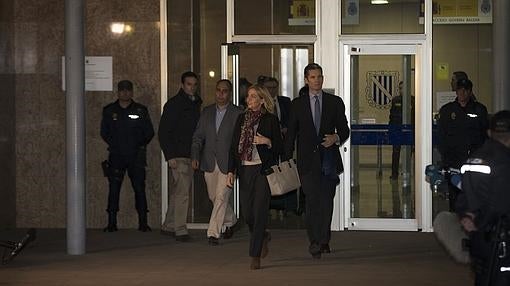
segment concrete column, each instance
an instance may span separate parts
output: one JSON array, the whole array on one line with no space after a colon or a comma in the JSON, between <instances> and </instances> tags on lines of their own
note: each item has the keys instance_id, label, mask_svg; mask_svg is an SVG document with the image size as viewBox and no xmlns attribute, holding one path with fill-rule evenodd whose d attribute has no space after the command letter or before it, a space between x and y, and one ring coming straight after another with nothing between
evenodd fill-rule
<instances>
[{"instance_id":1,"label":"concrete column","mask_svg":"<svg viewBox=\"0 0 510 286\"><path fill-rule=\"evenodd\" d=\"M66 91L66 166L67 208L67 253L73 255L81 255L85 253L86 222L85 203L85 180L86 176L85 151L85 111L84 86L84 0L65 0L65 67L66 71L65 75Z\"/></svg>"},{"instance_id":2,"label":"concrete column","mask_svg":"<svg viewBox=\"0 0 510 286\"><path fill-rule=\"evenodd\" d=\"M506 0L493 0L493 67L494 83L493 106L493 113L503 109L510 109L510 57L508 54L508 50L510 46L510 1Z\"/></svg>"}]
</instances>

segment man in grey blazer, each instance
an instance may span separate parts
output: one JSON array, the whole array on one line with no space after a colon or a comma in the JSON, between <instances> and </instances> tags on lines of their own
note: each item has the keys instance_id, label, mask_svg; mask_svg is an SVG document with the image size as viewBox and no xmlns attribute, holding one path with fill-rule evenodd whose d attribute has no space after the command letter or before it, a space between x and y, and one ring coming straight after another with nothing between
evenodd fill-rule
<instances>
[{"instance_id":1,"label":"man in grey blazer","mask_svg":"<svg viewBox=\"0 0 510 286\"><path fill-rule=\"evenodd\" d=\"M242 113L242 109L236 106L231 103L232 84L229 80L223 79L216 83L215 103L204 108L202 112L196 129L193 136L191 152L192 166L195 170L199 168L203 171L207 187L209 197L213 205L213 207L207 232L208 241L210 245L218 245L223 225L227 227L223 238L229 238L232 233L232 226L236 224L237 219L232 208L229 204L229 200L232 190L227 187L228 160L234 127L238 116Z\"/></svg>"}]
</instances>

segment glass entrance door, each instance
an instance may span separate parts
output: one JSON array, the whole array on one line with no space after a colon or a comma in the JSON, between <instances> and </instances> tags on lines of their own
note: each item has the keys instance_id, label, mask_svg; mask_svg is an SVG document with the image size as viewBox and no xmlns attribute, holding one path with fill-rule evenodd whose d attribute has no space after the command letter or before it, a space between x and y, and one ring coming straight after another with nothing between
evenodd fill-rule
<instances>
[{"instance_id":1,"label":"glass entrance door","mask_svg":"<svg viewBox=\"0 0 510 286\"><path fill-rule=\"evenodd\" d=\"M414 136L415 101L417 81L415 73L416 45L345 45L344 57L348 62L344 71L348 107L350 115L351 132L349 157L350 165L350 174L346 174L345 190L350 190L346 196L346 206L347 228L357 230L417 230L415 173Z\"/></svg>"},{"instance_id":2,"label":"glass entrance door","mask_svg":"<svg viewBox=\"0 0 510 286\"><path fill-rule=\"evenodd\" d=\"M234 97L233 102L240 106L244 106L248 86L259 82L263 82L269 78L275 78L265 85L272 94L292 99L298 96L299 89L304 85L303 72L304 68L313 58L313 44L245 44L236 43L222 45L222 78L229 78L233 83ZM271 197L269 228L305 228L303 213L304 207L304 198L299 189L279 197ZM238 215L240 211L238 186L237 183L233 193L234 210ZM281 117L282 110L279 115L283 135L285 127Z\"/></svg>"}]
</instances>

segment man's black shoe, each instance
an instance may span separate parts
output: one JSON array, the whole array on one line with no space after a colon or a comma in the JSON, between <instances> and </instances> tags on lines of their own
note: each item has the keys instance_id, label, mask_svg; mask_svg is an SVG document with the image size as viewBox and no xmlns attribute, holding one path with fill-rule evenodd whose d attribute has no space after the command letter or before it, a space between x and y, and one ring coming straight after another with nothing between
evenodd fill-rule
<instances>
[{"instance_id":1,"label":"man's black shoe","mask_svg":"<svg viewBox=\"0 0 510 286\"><path fill-rule=\"evenodd\" d=\"M321 257L321 246L317 243L311 243L309 247L309 252L315 260L316 259L320 259Z\"/></svg>"},{"instance_id":2,"label":"man's black shoe","mask_svg":"<svg viewBox=\"0 0 510 286\"><path fill-rule=\"evenodd\" d=\"M219 239L214 237L208 237L208 244L211 246L215 246L219 245Z\"/></svg>"},{"instance_id":3,"label":"man's black shoe","mask_svg":"<svg viewBox=\"0 0 510 286\"><path fill-rule=\"evenodd\" d=\"M225 231L222 235L223 239L230 239L233 235L234 231L232 227L226 227Z\"/></svg>"},{"instance_id":4,"label":"man's black shoe","mask_svg":"<svg viewBox=\"0 0 510 286\"><path fill-rule=\"evenodd\" d=\"M190 241L191 237L187 234L185 235L178 235L174 238L176 238L176 241L182 242L186 242Z\"/></svg>"},{"instance_id":5,"label":"man's black shoe","mask_svg":"<svg viewBox=\"0 0 510 286\"><path fill-rule=\"evenodd\" d=\"M330 246L329 248L329 244L321 244L320 248L320 252L323 253L331 253Z\"/></svg>"},{"instance_id":6,"label":"man's black shoe","mask_svg":"<svg viewBox=\"0 0 510 286\"><path fill-rule=\"evenodd\" d=\"M142 224L144 225L139 225L138 230L142 232L150 232L153 230L146 224Z\"/></svg>"}]
</instances>

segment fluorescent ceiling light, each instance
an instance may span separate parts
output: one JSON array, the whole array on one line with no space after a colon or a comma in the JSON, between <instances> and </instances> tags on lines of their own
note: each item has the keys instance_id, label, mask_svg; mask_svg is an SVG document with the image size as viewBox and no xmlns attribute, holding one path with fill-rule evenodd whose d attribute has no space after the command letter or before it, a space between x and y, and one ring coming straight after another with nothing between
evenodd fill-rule
<instances>
[{"instance_id":1,"label":"fluorescent ceiling light","mask_svg":"<svg viewBox=\"0 0 510 286\"><path fill-rule=\"evenodd\" d=\"M378 4L376 5L383 4L387 4L389 3L388 0L371 0L371 4Z\"/></svg>"}]
</instances>

